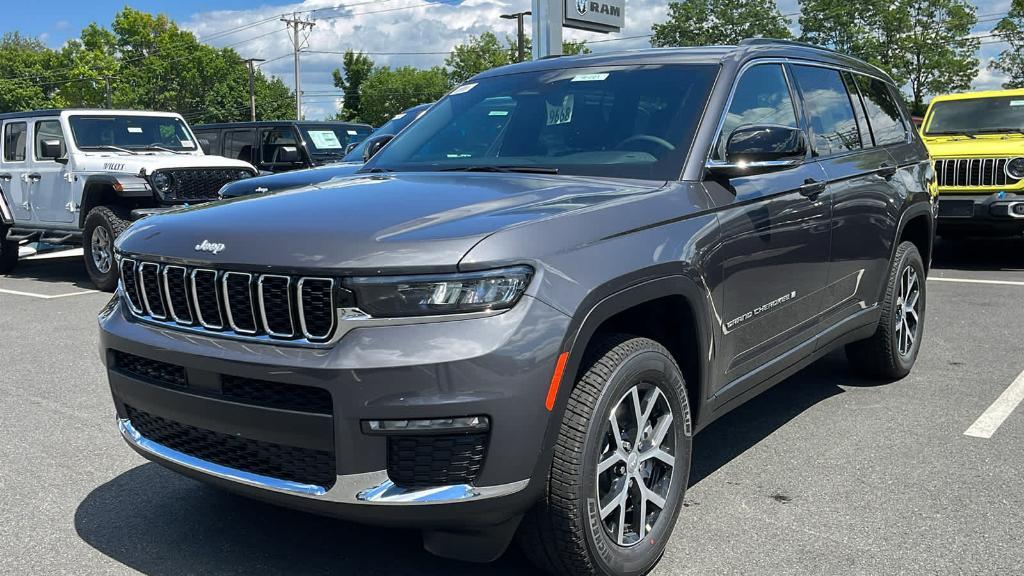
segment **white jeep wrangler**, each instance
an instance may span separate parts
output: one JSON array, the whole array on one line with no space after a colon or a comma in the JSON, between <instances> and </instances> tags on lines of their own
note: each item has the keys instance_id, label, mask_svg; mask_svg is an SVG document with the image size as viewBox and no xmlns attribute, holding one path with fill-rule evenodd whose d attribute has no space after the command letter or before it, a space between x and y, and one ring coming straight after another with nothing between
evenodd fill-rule
<instances>
[{"instance_id":1,"label":"white jeep wrangler","mask_svg":"<svg viewBox=\"0 0 1024 576\"><path fill-rule=\"evenodd\" d=\"M116 288L118 271L114 262L113 241L132 221L157 212L217 199L219 189L226 183L257 174L255 168L244 161L205 155L186 121L178 114L154 112L69 109L0 114L2 141L0 145L0 274L7 274L16 266L20 244L34 242L83 246L85 265L92 280L102 291Z\"/></svg>"}]
</instances>

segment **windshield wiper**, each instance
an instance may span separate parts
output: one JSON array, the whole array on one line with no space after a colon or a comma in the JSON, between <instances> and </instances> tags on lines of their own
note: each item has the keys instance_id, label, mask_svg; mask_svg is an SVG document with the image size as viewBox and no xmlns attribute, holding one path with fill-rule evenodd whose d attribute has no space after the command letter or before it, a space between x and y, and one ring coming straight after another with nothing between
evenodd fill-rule
<instances>
[{"instance_id":1,"label":"windshield wiper","mask_svg":"<svg viewBox=\"0 0 1024 576\"><path fill-rule=\"evenodd\" d=\"M976 139L975 135L969 132L965 131L942 131L938 132L927 132L926 135L929 136L964 136L971 139Z\"/></svg>"},{"instance_id":2,"label":"windshield wiper","mask_svg":"<svg viewBox=\"0 0 1024 576\"><path fill-rule=\"evenodd\" d=\"M976 131L980 134L1024 134L1024 129L1020 128L1010 128L995 128L983 129Z\"/></svg>"},{"instance_id":3,"label":"windshield wiper","mask_svg":"<svg viewBox=\"0 0 1024 576\"><path fill-rule=\"evenodd\" d=\"M124 148L116 146L110 145L92 145L88 146L79 146L80 149L87 150L110 150L129 154L133 155L137 155L137 152Z\"/></svg>"},{"instance_id":4,"label":"windshield wiper","mask_svg":"<svg viewBox=\"0 0 1024 576\"><path fill-rule=\"evenodd\" d=\"M176 154L183 154L187 153L183 151L178 151L155 144L152 144L142 147L143 150L155 150L168 152Z\"/></svg>"},{"instance_id":5,"label":"windshield wiper","mask_svg":"<svg viewBox=\"0 0 1024 576\"><path fill-rule=\"evenodd\" d=\"M479 166L469 166L453 168L445 168L440 171L484 172L517 173L550 174L558 174L558 169L553 167L533 166L513 166L491 165L483 165Z\"/></svg>"}]
</instances>

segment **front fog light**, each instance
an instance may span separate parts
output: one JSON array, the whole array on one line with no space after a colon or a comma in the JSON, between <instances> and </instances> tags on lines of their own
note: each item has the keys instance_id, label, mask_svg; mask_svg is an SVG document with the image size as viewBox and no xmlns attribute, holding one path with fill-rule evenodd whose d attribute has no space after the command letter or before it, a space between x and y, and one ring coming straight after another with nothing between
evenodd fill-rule
<instances>
[{"instance_id":1,"label":"front fog light","mask_svg":"<svg viewBox=\"0 0 1024 576\"><path fill-rule=\"evenodd\" d=\"M364 430L368 433L397 434L406 433L441 432L480 432L489 430L489 418L485 416L470 416L468 417L461 417L429 419L391 420L372 420L364 422Z\"/></svg>"},{"instance_id":2,"label":"front fog light","mask_svg":"<svg viewBox=\"0 0 1024 576\"><path fill-rule=\"evenodd\" d=\"M1018 157L1008 160L1005 166L1005 173L1011 178L1018 180L1024 179L1024 157Z\"/></svg>"},{"instance_id":3,"label":"front fog light","mask_svg":"<svg viewBox=\"0 0 1024 576\"><path fill-rule=\"evenodd\" d=\"M532 275L532 269L526 266L508 268L478 272L439 275L366 277L350 278L344 281L345 287L355 292L357 306L364 312L374 317L407 317L476 312L506 309L514 305L526 289Z\"/></svg>"}]
</instances>

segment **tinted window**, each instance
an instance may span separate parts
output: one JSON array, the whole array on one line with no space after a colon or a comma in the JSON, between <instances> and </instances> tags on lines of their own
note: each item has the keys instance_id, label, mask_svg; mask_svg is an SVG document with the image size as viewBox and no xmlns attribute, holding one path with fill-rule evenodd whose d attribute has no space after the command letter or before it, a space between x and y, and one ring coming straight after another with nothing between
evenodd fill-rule
<instances>
[{"instance_id":1,"label":"tinted window","mask_svg":"<svg viewBox=\"0 0 1024 576\"><path fill-rule=\"evenodd\" d=\"M900 109L887 85L880 80L857 74L855 79L860 89L875 144L880 145L905 142L907 133Z\"/></svg>"},{"instance_id":2,"label":"tinted window","mask_svg":"<svg viewBox=\"0 0 1024 576\"><path fill-rule=\"evenodd\" d=\"M69 118L70 128L78 147L84 149L107 146L114 146L125 148L144 149L150 147L157 147L175 150L195 150L196 146L184 121L179 118L171 116L143 116L109 115L83 116L76 115Z\"/></svg>"},{"instance_id":3,"label":"tinted window","mask_svg":"<svg viewBox=\"0 0 1024 576\"><path fill-rule=\"evenodd\" d=\"M839 71L826 68L807 66L793 66L794 73L802 92L816 150L819 155L827 156L861 148L860 136L849 95L843 82Z\"/></svg>"},{"instance_id":4,"label":"tinted window","mask_svg":"<svg viewBox=\"0 0 1024 576\"><path fill-rule=\"evenodd\" d=\"M724 159L724 150L729 137L736 128L746 125L765 124L775 124L793 127L798 127L797 120L789 88L781 65L777 64L757 65L743 73L736 87L713 157L718 160Z\"/></svg>"},{"instance_id":5,"label":"tinted window","mask_svg":"<svg viewBox=\"0 0 1024 576\"><path fill-rule=\"evenodd\" d=\"M303 138L307 145L310 153L316 157L325 157L329 159L344 156L346 147L350 144L359 142L365 139L373 131L369 126L354 124L331 124L329 125L304 125L300 126Z\"/></svg>"},{"instance_id":6,"label":"tinted window","mask_svg":"<svg viewBox=\"0 0 1024 576\"><path fill-rule=\"evenodd\" d=\"M261 143L260 150L261 162L265 164L273 164L279 161L277 156L280 152L280 149L285 146L297 147L297 140L294 132L290 127L284 128L265 129L261 131Z\"/></svg>"},{"instance_id":7,"label":"tinted window","mask_svg":"<svg viewBox=\"0 0 1024 576\"><path fill-rule=\"evenodd\" d=\"M220 155L220 132L217 130L211 130L209 131L196 131L195 133L200 145L206 154Z\"/></svg>"},{"instance_id":8,"label":"tinted window","mask_svg":"<svg viewBox=\"0 0 1024 576\"><path fill-rule=\"evenodd\" d=\"M40 121L35 123L34 146L34 157L37 159L43 158L43 144L44 140L58 140L60 144L60 156L64 155L66 151L65 142L63 132L59 121L55 120Z\"/></svg>"},{"instance_id":9,"label":"tinted window","mask_svg":"<svg viewBox=\"0 0 1024 576\"><path fill-rule=\"evenodd\" d=\"M397 134L414 120L418 118L425 112L429 105L421 105L409 109L395 116L384 124L372 132L373 136L390 134L393 135ZM347 162L362 162L364 151L368 140L365 138L342 159Z\"/></svg>"},{"instance_id":10,"label":"tinted window","mask_svg":"<svg viewBox=\"0 0 1024 576\"><path fill-rule=\"evenodd\" d=\"M8 123L4 129L3 155L5 161L12 162L20 162L25 160L26 154L27 123L24 122Z\"/></svg>"},{"instance_id":11,"label":"tinted window","mask_svg":"<svg viewBox=\"0 0 1024 576\"><path fill-rule=\"evenodd\" d=\"M1005 97L976 98L935 102L932 106L930 118L925 135L933 135L968 133L1019 133L1024 131L1024 96L1007 96Z\"/></svg>"},{"instance_id":12,"label":"tinted window","mask_svg":"<svg viewBox=\"0 0 1024 576\"><path fill-rule=\"evenodd\" d=\"M482 78L456 88L398 136L366 167L401 171L420 170L455 170L484 166L529 166L555 169L564 174L669 180L677 180L718 67L711 65L643 65L534 71ZM473 121L487 118L485 125Z\"/></svg>"},{"instance_id":13,"label":"tinted window","mask_svg":"<svg viewBox=\"0 0 1024 576\"><path fill-rule=\"evenodd\" d=\"M252 162L252 148L254 132L249 130L243 131L233 131L225 132L224 137L224 141L223 156L248 162Z\"/></svg>"},{"instance_id":14,"label":"tinted window","mask_svg":"<svg viewBox=\"0 0 1024 576\"><path fill-rule=\"evenodd\" d=\"M874 145L871 137L871 131L868 122L863 100L859 89L852 73L844 71L842 75L844 82L851 99L861 139L861 143L864 148L872 147Z\"/></svg>"}]
</instances>

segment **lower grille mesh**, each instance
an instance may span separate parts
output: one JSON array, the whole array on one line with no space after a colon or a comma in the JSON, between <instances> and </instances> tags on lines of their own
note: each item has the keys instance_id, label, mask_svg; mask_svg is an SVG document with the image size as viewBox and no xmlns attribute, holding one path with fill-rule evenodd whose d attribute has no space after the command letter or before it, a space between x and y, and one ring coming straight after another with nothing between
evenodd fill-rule
<instances>
[{"instance_id":1,"label":"lower grille mesh","mask_svg":"<svg viewBox=\"0 0 1024 576\"><path fill-rule=\"evenodd\" d=\"M114 366L116 370L141 379L159 384L182 388L187 387L186 371L183 367L114 350Z\"/></svg>"},{"instance_id":2,"label":"lower grille mesh","mask_svg":"<svg viewBox=\"0 0 1024 576\"><path fill-rule=\"evenodd\" d=\"M389 436L387 445L388 467L388 476L395 485L405 488L419 488L459 484L470 484L479 476L486 454L488 437L486 433L471 434L406 436Z\"/></svg>"},{"instance_id":3,"label":"lower grille mesh","mask_svg":"<svg viewBox=\"0 0 1024 576\"><path fill-rule=\"evenodd\" d=\"M333 407L330 392L325 389L306 386L264 381L229 375L222 375L222 394L225 399L247 404L279 409L321 414L333 414Z\"/></svg>"},{"instance_id":4,"label":"lower grille mesh","mask_svg":"<svg viewBox=\"0 0 1024 576\"><path fill-rule=\"evenodd\" d=\"M144 437L154 442L205 461L247 472L278 479L316 485L328 488L334 484L336 478L334 453L253 440L216 432L172 421L126 405L127 415L133 427Z\"/></svg>"}]
</instances>

